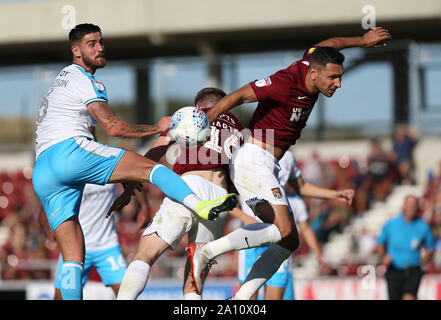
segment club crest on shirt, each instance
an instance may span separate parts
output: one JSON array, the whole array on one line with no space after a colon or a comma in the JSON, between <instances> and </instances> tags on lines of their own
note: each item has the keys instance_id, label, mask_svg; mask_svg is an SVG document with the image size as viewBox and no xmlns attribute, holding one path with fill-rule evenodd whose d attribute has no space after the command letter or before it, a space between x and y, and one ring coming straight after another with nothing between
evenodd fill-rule
<instances>
[{"instance_id":1,"label":"club crest on shirt","mask_svg":"<svg viewBox=\"0 0 441 320\"><path fill-rule=\"evenodd\" d=\"M104 84L98 81L94 80L93 80L95 85L99 91L104 91L105 89L104 85L102 85Z\"/></svg>"},{"instance_id":2,"label":"club crest on shirt","mask_svg":"<svg viewBox=\"0 0 441 320\"><path fill-rule=\"evenodd\" d=\"M279 187L275 187L277 188L272 188L271 190L275 198L279 199L282 198L282 193Z\"/></svg>"},{"instance_id":3,"label":"club crest on shirt","mask_svg":"<svg viewBox=\"0 0 441 320\"><path fill-rule=\"evenodd\" d=\"M266 78L255 81L255 85L258 87L270 86L272 83L270 78L268 77Z\"/></svg>"}]
</instances>

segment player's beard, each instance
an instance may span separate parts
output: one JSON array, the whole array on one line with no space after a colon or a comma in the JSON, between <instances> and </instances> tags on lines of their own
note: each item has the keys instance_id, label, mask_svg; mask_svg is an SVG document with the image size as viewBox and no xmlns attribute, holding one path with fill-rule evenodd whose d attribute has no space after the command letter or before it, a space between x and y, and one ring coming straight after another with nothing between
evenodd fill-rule
<instances>
[{"instance_id":1,"label":"player's beard","mask_svg":"<svg viewBox=\"0 0 441 320\"><path fill-rule=\"evenodd\" d=\"M104 53L103 53L97 57L91 58L87 56L82 56L82 59L85 66L91 69L95 70L101 68L103 68L106 64L107 61L106 60Z\"/></svg>"}]
</instances>

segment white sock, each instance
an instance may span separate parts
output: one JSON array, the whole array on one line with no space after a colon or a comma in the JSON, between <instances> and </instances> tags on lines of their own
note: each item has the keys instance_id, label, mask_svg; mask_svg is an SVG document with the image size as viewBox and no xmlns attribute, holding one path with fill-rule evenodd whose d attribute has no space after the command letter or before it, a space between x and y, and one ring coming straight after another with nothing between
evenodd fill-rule
<instances>
[{"instance_id":1,"label":"white sock","mask_svg":"<svg viewBox=\"0 0 441 320\"><path fill-rule=\"evenodd\" d=\"M200 295L195 292L188 292L190 293L185 293L183 297L185 301L186 300L202 300L202 296Z\"/></svg>"},{"instance_id":2,"label":"white sock","mask_svg":"<svg viewBox=\"0 0 441 320\"><path fill-rule=\"evenodd\" d=\"M144 289L147 283L149 275L150 266L143 261L139 260L134 260L128 266L123 279L118 293L117 300L135 300Z\"/></svg>"},{"instance_id":3,"label":"white sock","mask_svg":"<svg viewBox=\"0 0 441 320\"><path fill-rule=\"evenodd\" d=\"M183 199L183 203L186 207L195 211L196 208L198 204L201 200L196 194L192 193L190 193Z\"/></svg>"},{"instance_id":4,"label":"white sock","mask_svg":"<svg viewBox=\"0 0 441 320\"><path fill-rule=\"evenodd\" d=\"M274 224L262 223L255 223L241 227L222 237L216 240L209 242L202 247L202 253L207 259L212 259L219 255L229 251L246 249L279 242L281 239L281 235L279 229Z\"/></svg>"},{"instance_id":5,"label":"white sock","mask_svg":"<svg viewBox=\"0 0 441 320\"><path fill-rule=\"evenodd\" d=\"M259 289L263 285L270 279L279 268L282 263L291 255L291 251L276 244L273 244L266 250L262 254L253 265L244 283L234 296L232 300L250 300L251 298Z\"/></svg>"}]
</instances>

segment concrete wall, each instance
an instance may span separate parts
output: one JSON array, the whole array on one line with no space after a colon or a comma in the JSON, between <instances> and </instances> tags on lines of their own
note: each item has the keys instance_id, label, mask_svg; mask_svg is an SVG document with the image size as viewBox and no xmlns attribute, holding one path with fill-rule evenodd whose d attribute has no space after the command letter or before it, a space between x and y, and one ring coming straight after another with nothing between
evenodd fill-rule
<instances>
[{"instance_id":1,"label":"concrete wall","mask_svg":"<svg viewBox=\"0 0 441 320\"><path fill-rule=\"evenodd\" d=\"M100 25L105 31L106 37L134 36L138 35L155 36L162 34L201 33L213 31L222 32L235 30L289 27L303 27L350 23L361 24L363 5L372 5L375 9L378 22L420 19L441 19L441 1L433 0L390 0L386 1L380 0L344 0L334 1L322 0L308 1L274 0L270 2L265 0L201 0L183 1L161 0L76 0L70 1L33 1L0 3L0 29L9 31L0 33L0 44L8 44L44 41L60 41L66 39L66 30L62 27L69 23L67 17L72 13L70 9L74 8L74 23L93 22Z\"/></svg>"}]
</instances>

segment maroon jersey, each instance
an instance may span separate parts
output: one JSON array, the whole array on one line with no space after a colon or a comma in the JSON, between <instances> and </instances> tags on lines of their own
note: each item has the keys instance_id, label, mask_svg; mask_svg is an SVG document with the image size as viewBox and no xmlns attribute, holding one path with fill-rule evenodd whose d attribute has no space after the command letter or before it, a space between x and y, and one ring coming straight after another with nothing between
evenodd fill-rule
<instances>
[{"instance_id":1,"label":"maroon jersey","mask_svg":"<svg viewBox=\"0 0 441 320\"><path fill-rule=\"evenodd\" d=\"M173 171L180 175L186 172L196 170L204 170L229 166L231 156L243 141L241 134L243 128L241 124L234 114L228 112L221 115L211 123L210 130L210 136L206 142L196 147L191 148L180 146L180 153L173 167ZM168 130L161 133L161 136L169 135ZM201 109L206 112L209 108Z\"/></svg>"},{"instance_id":2,"label":"maroon jersey","mask_svg":"<svg viewBox=\"0 0 441 320\"><path fill-rule=\"evenodd\" d=\"M312 53L316 47L312 47L305 52L302 59L264 79L251 82L250 84L254 91L258 100L258 105L249 124L249 128L255 138L264 142L286 149L293 145L300 136L301 131L304 127L318 97L318 94L311 94L305 86L305 78L309 65L309 61Z\"/></svg>"}]
</instances>

